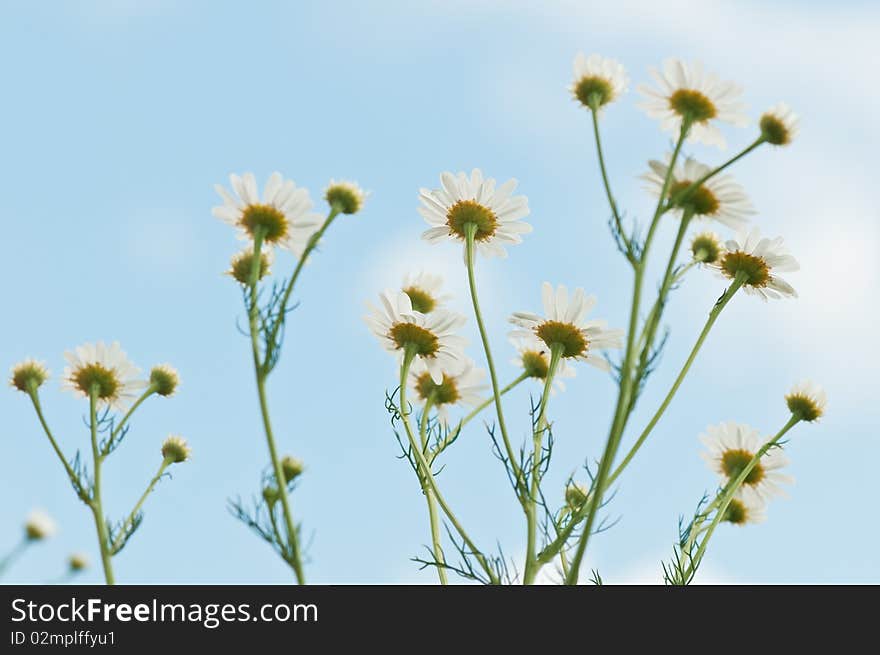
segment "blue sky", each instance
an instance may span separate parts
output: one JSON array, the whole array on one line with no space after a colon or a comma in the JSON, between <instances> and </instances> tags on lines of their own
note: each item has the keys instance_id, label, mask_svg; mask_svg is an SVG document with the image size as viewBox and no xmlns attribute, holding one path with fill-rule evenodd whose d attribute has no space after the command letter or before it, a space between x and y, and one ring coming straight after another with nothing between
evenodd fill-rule
<instances>
[{"instance_id":1,"label":"blue sky","mask_svg":"<svg viewBox=\"0 0 880 655\"><path fill-rule=\"evenodd\" d=\"M516 177L529 197L535 231L503 261L480 261L477 280L503 379L515 376L505 335L510 311L539 309L541 281L581 286L600 297L595 315L625 325L632 279L611 245L587 116L566 94L572 59L579 49L619 58L637 84L667 55L693 59L744 85L751 116L784 99L803 117L801 138L787 150L762 149L733 171L760 210L755 222L769 235L783 234L803 270L788 277L801 299L768 303L742 295L728 307L670 411L621 481L608 513L620 523L593 542L588 560L610 582L660 581L660 559L668 556L678 520L715 481L699 457L698 434L709 424L734 419L773 433L786 419L782 395L796 380L810 376L829 390L829 413L820 424L798 427L787 449L796 483L789 499L773 502L765 525L718 531L701 575L704 582L880 582L874 477L880 452L875 398L879 212L873 193L880 100L871 63L880 14L870 3L770 3L384 2L199 2L82 0L50 3L4 1L0 29L2 222L8 246L0 343L4 367L29 356L45 359L56 376L43 395L48 417L68 452L87 445L82 402L58 390L63 351L86 341L117 339L142 369L167 360L179 369L184 383L176 398L151 400L138 414L129 437L104 468L108 511L117 518L129 510L159 462L158 446L169 431L186 435L196 455L148 500L145 523L115 564L121 582L286 582L287 566L226 512L226 498L256 492L267 455L258 420L247 342L236 330L241 294L223 273L237 244L230 229L210 216L214 186L231 172L254 171L262 181L276 168L318 196L330 177L355 179L373 192L363 214L338 220L303 277L281 364L269 382L273 418L282 449L303 458L309 469L293 502L311 540L308 576L312 582L434 582L409 561L427 543L427 519L414 476L398 455L383 404L385 388L394 386L395 366L361 321L365 302L419 267L444 273L457 310L469 310L459 248L422 244L416 189L437 184L440 171L479 168L496 178ZM60 573L68 552L81 549L98 559L90 514L74 497L23 396L10 390L0 395L6 465L0 484L0 553L14 544L27 511L40 506L57 518L61 533L27 553L4 580L39 583ZM510 554L524 549L522 517L477 423L452 449L440 483L482 545L500 540ZM614 390L607 376L583 366L567 391L551 401L558 450L548 489L558 489L585 458L601 454ZM604 140L618 200L634 216L652 209L636 177L668 147L668 136L634 106L638 95L630 92L603 117ZM675 375L723 283L700 271L677 292L666 315L673 331L665 357L631 423L643 425ZM514 434L526 436L528 391L513 394L507 410ZM730 151L753 139L753 129L727 129ZM694 146L689 152L713 164L726 154ZM674 229L666 223L656 252L670 244ZM275 271L290 271L294 262L281 256ZM473 320L471 355L480 360ZM97 566L80 579L101 581Z\"/></svg>"}]
</instances>

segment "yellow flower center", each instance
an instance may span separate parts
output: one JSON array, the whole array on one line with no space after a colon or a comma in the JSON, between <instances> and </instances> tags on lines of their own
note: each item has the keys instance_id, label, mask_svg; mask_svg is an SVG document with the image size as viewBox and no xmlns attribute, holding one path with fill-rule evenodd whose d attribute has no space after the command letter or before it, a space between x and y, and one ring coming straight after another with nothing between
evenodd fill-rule
<instances>
[{"instance_id":1,"label":"yellow flower center","mask_svg":"<svg viewBox=\"0 0 880 655\"><path fill-rule=\"evenodd\" d=\"M764 259L741 251L735 251L724 254L721 263L721 268L725 275L732 279L739 273L745 274L745 284L754 287L766 287L770 279L770 271L769 267Z\"/></svg>"},{"instance_id":2,"label":"yellow flower center","mask_svg":"<svg viewBox=\"0 0 880 655\"><path fill-rule=\"evenodd\" d=\"M549 365L544 353L539 351L527 350L522 353L521 359L524 372L530 377L542 380L546 378L549 369Z\"/></svg>"},{"instance_id":3,"label":"yellow flower center","mask_svg":"<svg viewBox=\"0 0 880 655\"><path fill-rule=\"evenodd\" d=\"M431 312L436 306L436 300L427 292L415 286L411 286L402 290L410 299L414 310L425 314Z\"/></svg>"},{"instance_id":4,"label":"yellow flower center","mask_svg":"<svg viewBox=\"0 0 880 655\"><path fill-rule=\"evenodd\" d=\"M262 230L264 243L275 243L283 239L288 235L289 225L287 218L280 210L270 205L260 204L248 205L243 211L238 224L245 229L252 238L258 229Z\"/></svg>"},{"instance_id":5,"label":"yellow flower center","mask_svg":"<svg viewBox=\"0 0 880 655\"><path fill-rule=\"evenodd\" d=\"M437 405L452 404L458 401L461 397L456 385L454 377L450 377L444 374L442 382L438 384L434 382L429 373L426 372L419 375L416 381L416 389L420 398L426 400L433 395L432 404Z\"/></svg>"},{"instance_id":6,"label":"yellow flower center","mask_svg":"<svg viewBox=\"0 0 880 655\"><path fill-rule=\"evenodd\" d=\"M671 186L669 194L671 199L677 206L690 209L696 215L706 216L716 214L720 207L720 202L711 190L703 185L698 186L688 193L687 198L679 198L692 184L692 180L682 180L674 182Z\"/></svg>"},{"instance_id":7,"label":"yellow flower center","mask_svg":"<svg viewBox=\"0 0 880 655\"><path fill-rule=\"evenodd\" d=\"M768 113L762 116L759 123L762 136L766 142L775 145L787 145L791 140L791 133L784 123L777 116Z\"/></svg>"},{"instance_id":8,"label":"yellow flower center","mask_svg":"<svg viewBox=\"0 0 880 655\"><path fill-rule=\"evenodd\" d=\"M537 336L551 348L555 345L563 346L562 357L576 357L586 353L588 346L588 342L581 330L571 324L558 321L546 321L534 329Z\"/></svg>"},{"instance_id":9,"label":"yellow flower center","mask_svg":"<svg viewBox=\"0 0 880 655\"><path fill-rule=\"evenodd\" d=\"M699 91L691 89L677 89L669 98L669 106L676 113L683 117L687 118L696 123L702 123L716 117L717 113L717 109L714 104L706 95Z\"/></svg>"},{"instance_id":10,"label":"yellow flower center","mask_svg":"<svg viewBox=\"0 0 880 655\"><path fill-rule=\"evenodd\" d=\"M823 413L822 409L813 398L802 394L790 394L785 397L788 408L793 415L804 421L811 422L816 420L821 417Z\"/></svg>"},{"instance_id":11,"label":"yellow flower center","mask_svg":"<svg viewBox=\"0 0 880 655\"><path fill-rule=\"evenodd\" d=\"M412 347L415 354L424 357L433 357L439 349L439 341L438 337L428 330L412 323L408 323L404 322L393 325L389 332L389 336L395 343L398 349L403 349L407 347Z\"/></svg>"},{"instance_id":12,"label":"yellow flower center","mask_svg":"<svg viewBox=\"0 0 880 655\"><path fill-rule=\"evenodd\" d=\"M574 95L583 105L591 108L594 103L599 107L613 100L613 88L611 84L607 79L597 76L585 76L578 81L574 88Z\"/></svg>"},{"instance_id":13,"label":"yellow flower center","mask_svg":"<svg viewBox=\"0 0 880 655\"><path fill-rule=\"evenodd\" d=\"M91 363L74 370L71 376L71 381L77 389L87 395L91 394L94 388L97 398L104 400L115 398L121 385L114 371L96 363Z\"/></svg>"},{"instance_id":14,"label":"yellow flower center","mask_svg":"<svg viewBox=\"0 0 880 655\"><path fill-rule=\"evenodd\" d=\"M738 525L746 523L748 516L748 511L745 505L741 500L735 498L730 501L722 520Z\"/></svg>"},{"instance_id":15,"label":"yellow flower center","mask_svg":"<svg viewBox=\"0 0 880 655\"><path fill-rule=\"evenodd\" d=\"M726 450L721 457L721 467L724 474L731 479L736 478L746 467L752 460L754 453L742 449ZM756 485L761 482L765 476L765 472L759 460L744 479L744 483L751 486Z\"/></svg>"},{"instance_id":16,"label":"yellow flower center","mask_svg":"<svg viewBox=\"0 0 880 655\"><path fill-rule=\"evenodd\" d=\"M484 241L490 239L495 233L498 226L497 216L488 208L472 200L459 200L447 210L447 224L451 234L456 234L462 238L466 238L466 226L471 223L477 226L474 237L474 241Z\"/></svg>"}]
</instances>

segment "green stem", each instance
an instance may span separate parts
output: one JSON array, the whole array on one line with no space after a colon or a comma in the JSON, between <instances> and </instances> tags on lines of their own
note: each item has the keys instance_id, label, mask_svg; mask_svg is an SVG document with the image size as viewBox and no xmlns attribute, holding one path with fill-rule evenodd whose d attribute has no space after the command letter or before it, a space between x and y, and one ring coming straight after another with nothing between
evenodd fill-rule
<instances>
[{"instance_id":1,"label":"green stem","mask_svg":"<svg viewBox=\"0 0 880 655\"><path fill-rule=\"evenodd\" d=\"M54 451L63 465L68 476L79 498L88 504L90 501L78 477L70 465L59 446L49 427L42 411L41 406L36 388L31 388L28 393L33 405L39 421Z\"/></svg>"},{"instance_id":2,"label":"green stem","mask_svg":"<svg viewBox=\"0 0 880 655\"><path fill-rule=\"evenodd\" d=\"M435 497L430 487L423 478L421 482L422 489L425 496L428 508L433 550L435 561L445 564L445 558L442 549L440 530ZM427 425L430 411L433 404L433 393L426 401L419 427L421 446L424 453L428 453ZM448 585L447 573L444 567L436 566L441 585ZM401 380L401 406L405 408L405 394L404 387L406 380Z\"/></svg>"},{"instance_id":3,"label":"green stem","mask_svg":"<svg viewBox=\"0 0 880 655\"><path fill-rule=\"evenodd\" d=\"M254 237L254 255L249 288L250 292L249 313L249 328L251 339L252 355L261 414L265 434L283 512L287 534L287 545L285 559L293 569L298 583L304 585L305 579L300 550L298 533L292 515L286 483L272 430L265 387L266 372L260 360L258 337L258 311L256 285L258 281L263 233L258 229Z\"/></svg>"},{"instance_id":4,"label":"green stem","mask_svg":"<svg viewBox=\"0 0 880 655\"><path fill-rule=\"evenodd\" d=\"M602 497L607 486L607 477L627 420L634 380L631 376L631 372L634 354L634 344L638 323L643 282L649 252L661 217L665 211L664 200L668 193L677 159L691 124L690 120L683 120L680 133L671 157L654 215L648 231L635 274L634 288L627 337L626 348L620 374L620 387L612 425L598 469L594 485L594 502L590 503L590 508L584 531L581 535L565 584L577 584L580 566L597 512L601 505Z\"/></svg>"},{"instance_id":5,"label":"green stem","mask_svg":"<svg viewBox=\"0 0 880 655\"><path fill-rule=\"evenodd\" d=\"M266 354L262 365L267 374L269 371L269 364L276 348L278 347L276 342L280 328L283 323L290 297L300 274L311 252L316 248L324 234L336 217L340 214L341 210L334 205L324 222L318 231L311 235L303 252L299 259L292 275L286 286L280 307L278 319L273 326L266 343ZM259 256L255 255L255 268L259 271ZM252 283L256 285L256 279Z\"/></svg>"},{"instance_id":6,"label":"green stem","mask_svg":"<svg viewBox=\"0 0 880 655\"><path fill-rule=\"evenodd\" d=\"M110 436L101 453L105 458L110 452L114 442L125 426L133 414L146 399L156 392L157 386L150 384L144 392L132 405L123 417L119 424L113 429Z\"/></svg>"},{"instance_id":7,"label":"green stem","mask_svg":"<svg viewBox=\"0 0 880 655\"><path fill-rule=\"evenodd\" d=\"M488 337L483 320L479 304L476 288L474 268L475 262L475 245L474 241L477 225L469 222L465 226L466 260L470 293L474 312L488 366L498 422L507 457L517 483L519 500L525 510L527 503L528 491L522 470L517 463L515 453L509 439L502 408L501 395Z\"/></svg>"},{"instance_id":8,"label":"green stem","mask_svg":"<svg viewBox=\"0 0 880 655\"><path fill-rule=\"evenodd\" d=\"M101 487L101 471L103 459L98 445L97 426L97 413L96 409L98 388L94 385L89 394L90 412L90 429L94 474L94 485L91 506L96 528L105 580L108 585L115 585L111 561L111 554L106 522L103 509Z\"/></svg>"},{"instance_id":9,"label":"green stem","mask_svg":"<svg viewBox=\"0 0 880 655\"><path fill-rule=\"evenodd\" d=\"M463 428L467 424L487 407L494 403L494 396L485 400L478 405L459 422L454 431L451 431L443 441L435 448L431 454L431 461L444 450L450 444L457 439ZM525 372L499 391L502 396L517 386L530 376Z\"/></svg>"},{"instance_id":10,"label":"green stem","mask_svg":"<svg viewBox=\"0 0 880 655\"><path fill-rule=\"evenodd\" d=\"M527 520L527 544L523 583L525 585L533 584L539 568L536 553L537 523L537 500L541 479L541 463L543 447L543 437L547 426L546 413L553 381L564 347L555 343L551 348L551 355L546 377L537 420L533 434L533 448L532 463L530 475L530 488L526 514Z\"/></svg>"},{"instance_id":11,"label":"green stem","mask_svg":"<svg viewBox=\"0 0 880 655\"><path fill-rule=\"evenodd\" d=\"M489 578L492 584L499 584L499 578L463 527L441 493L428 463L422 451L417 443L409 421L409 415L405 406L405 396L406 382L410 367L414 358L414 353L410 348L406 348L401 368L400 381L400 391L402 395L400 405L400 415L413 453L416 459L419 476L424 478L428 483L435 496L440 507Z\"/></svg>"},{"instance_id":12,"label":"green stem","mask_svg":"<svg viewBox=\"0 0 880 655\"><path fill-rule=\"evenodd\" d=\"M669 391L660 406L621 463L609 478L609 484L613 484L634 457L665 412L683 381L713 326L721 312L743 284L744 279L739 273L712 309L706 322L686 361Z\"/></svg>"},{"instance_id":13,"label":"green stem","mask_svg":"<svg viewBox=\"0 0 880 655\"><path fill-rule=\"evenodd\" d=\"M593 130L596 146L599 165L603 183L608 201L615 223L616 229L626 248L626 257L633 267L637 266L638 262L632 247L632 245L623 228L621 217L612 193L605 163L603 151L601 143L598 121L599 99L590 98L590 104Z\"/></svg>"},{"instance_id":14,"label":"green stem","mask_svg":"<svg viewBox=\"0 0 880 655\"><path fill-rule=\"evenodd\" d=\"M148 496L153 490L167 468L173 462L166 458L162 462L156 474L151 480L146 489L122 525L119 533L111 545L110 550L111 555L115 554L125 539L126 532L134 522L138 513L141 509Z\"/></svg>"},{"instance_id":15,"label":"green stem","mask_svg":"<svg viewBox=\"0 0 880 655\"><path fill-rule=\"evenodd\" d=\"M721 172L754 150L765 142L764 136L760 136L751 144L723 164L705 174L692 183L673 198L670 198L666 209L671 209L674 203L679 204L687 200L691 193L705 182Z\"/></svg>"},{"instance_id":16,"label":"green stem","mask_svg":"<svg viewBox=\"0 0 880 655\"><path fill-rule=\"evenodd\" d=\"M5 571L28 547L33 541L24 536L13 548L13 549L6 554L0 562L0 576L2 576Z\"/></svg>"},{"instance_id":17,"label":"green stem","mask_svg":"<svg viewBox=\"0 0 880 655\"><path fill-rule=\"evenodd\" d=\"M799 422L799 418L793 415L774 437L764 444L741 471L731 484L727 485L721 495L721 499L712 522L706 532L694 557L690 560L689 571L684 577L685 581L695 573L704 555L709 542L716 528L726 515L729 506L735 495L751 472L770 448L778 444L779 440L795 425Z\"/></svg>"}]
</instances>

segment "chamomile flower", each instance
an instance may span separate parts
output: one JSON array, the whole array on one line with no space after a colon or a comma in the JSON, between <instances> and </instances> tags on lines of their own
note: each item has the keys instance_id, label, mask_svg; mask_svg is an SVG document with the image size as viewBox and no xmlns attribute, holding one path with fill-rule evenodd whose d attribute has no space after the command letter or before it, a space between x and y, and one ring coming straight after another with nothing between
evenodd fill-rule
<instances>
[{"instance_id":1,"label":"chamomile flower","mask_svg":"<svg viewBox=\"0 0 880 655\"><path fill-rule=\"evenodd\" d=\"M183 463L191 457L191 449L185 439L177 435L169 435L162 444L161 453L164 459L169 463Z\"/></svg>"},{"instance_id":2,"label":"chamomile flower","mask_svg":"<svg viewBox=\"0 0 880 655\"><path fill-rule=\"evenodd\" d=\"M88 556L82 553L74 553L69 556L68 561L69 570L73 573L80 572L89 567L89 560Z\"/></svg>"},{"instance_id":3,"label":"chamomile flower","mask_svg":"<svg viewBox=\"0 0 880 655\"><path fill-rule=\"evenodd\" d=\"M438 309L426 314L414 310L409 296L405 292L386 291L380 294L380 307L369 304L370 313L363 318L385 349L396 354L401 362L406 350L410 349L424 364L436 384L442 383L444 370L454 370L464 362L465 356L463 350L467 343L466 339L454 333L465 323L465 317L443 309Z\"/></svg>"},{"instance_id":4,"label":"chamomile flower","mask_svg":"<svg viewBox=\"0 0 880 655\"><path fill-rule=\"evenodd\" d=\"M331 179L330 183L325 191L325 199L329 205L344 214L353 214L358 212L362 208L366 198L369 194L360 187L357 183L348 181L336 181Z\"/></svg>"},{"instance_id":5,"label":"chamomile flower","mask_svg":"<svg viewBox=\"0 0 880 655\"><path fill-rule=\"evenodd\" d=\"M702 264L712 264L718 261L723 254L724 250L720 237L713 232L704 232L696 235L691 241L690 250L695 262Z\"/></svg>"},{"instance_id":6,"label":"chamomile flower","mask_svg":"<svg viewBox=\"0 0 880 655\"><path fill-rule=\"evenodd\" d=\"M596 305L596 298L592 296L586 297L582 288L576 288L570 298L566 286L560 285L555 291L550 283L544 282L542 289L542 294L545 317L527 312L515 312L509 321L523 329L511 331L511 337L536 337L550 349L554 346L562 347L562 358L578 359L606 371L610 370L609 362L595 352L604 349L621 347L623 331L618 329L608 329L606 322L593 320L589 321L585 320L586 314Z\"/></svg>"},{"instance_id":7,"label":"chamomile flower","mask_svg":"<svg viewBox=\"0 0 880 655\"><path fill-rule=\"evenodd\" d=\"M567 508L572 511L577 511L586 503L589 497L590 489L585 485L573 482L571 482L566 486L564 495Z\"/></svg>"},{"instance_id":8,"label":"chamomile flower","mask_svg":"<svg viewBox=\"0 0 880 655\"><path fill-rule=\"evenodd\" d=\"M180 378L176 369L168 364L161 364L153 367L150 372L149 381L150 385L155 389L155 393L164 397L169 397L174 394L180 383Z\"/></svg>"},{"instance_id":9,"label":"chamomile flower","mask_svg":"<svg viewBox=\"0 0 880 655\"><path fill-rule=\"evenodd\" d=\"M705 71L700 63L694 62L689 64L677 59L666 59L661 70L651 69L651 74L659 88L642 85L637 89L646 97L640 106L650 117L660 120L662 129L678 134L683 120L691 122L687 140L725 148L726 142L714 121L721 121L740 126L746 125L748 120L744 112L744 105L739 99L743 90L736 84L720 80L716 75Z\"/></svg>"},{"instance_id":10,"label":"chamomile flower","mask_svg":"<svg viewBox=\"0 0 880 655\"><path fill-rule=\"evenodd\" d=\"M758 431L746 425L727 421L716 426L708 426L706 433L699 437L708 450L700 454L712 470L719 474L723 484L739 475L745 468L765 442ZM774 495L786 495L779 485L793 483L793 478L779 471L789 463L781 448L771 448L747 475L740 489L741 497L751 502L756 499L765 500Z\"/></svg>"},{"instance_id":11,"label":"chamomile flower","mask_svg":"<svg viewBox=\"0 0 880 655\"><path fill-rule=\"evenodd\" d=\"M137 392L147 386L147 382L139 377L141 372L128 358L117 341L107 346L104 342L100 341L94 344L87 343L63 354L68 364L64 371L62 387L86 399L94 391L99 407L106 407L118 411L124 411L137 396Z\"/></svg>"},{"instance_id":12,"label":"chamomile flower","mask_svg":"<svg viewBox=\"0 0 880 655\"><path fill-rule=\"evenodd\" d=\"M476 252L489 256L506 257L505 245L522 243L521 235L532 231L532 226L520 220L529 214L528 199L525 195L512 196L518 181L512 179L497 187L494 178L485 179L479 169L474 169L469 177L463 172L457 173L445 172L440 175L442 188L433 190L419 189L421 205L417 210L431 227L423 233L423 238L430 243L437 243L446 239L465 243L467 225L475 226L474 242Z\"/></svg>"},{"instance_id":13,"label":"chamomile flower","mask_svg":"<svg viewBox=\"0 0 880 655\"><path fill-rule=\"evenodd\" d=\"M694 218L716 221L734 229L740 229L748 223L748 216L756 213L742 186L735 182L730 175L716 175L701 183L685 196L684 192L695 182L711 171L710 167L688 156L683 162L677 162L672 174L667 196L673 205L669 213L678 218L686 211L690 212ZM640 177L647 183L646 189L657 198L661 195L672 154L667 154L665 163L655 160L649 162L650 171Z\"/></svg>"},{"instance_id":14,"label":"chamomile flower","mask_svg":"<svg viewBox=\"0 0 880 655\"><path fill-rule=\"evenodd\" d=\"M742 526L761 523L766 520L766 504L763 499L756 495L744 495L738 492L731 500L721 520L735 525Z\"/></svg>"},{"instance_id":15,"label":"chamomile flower","mask_svg":"<svg viewBox=\"0 0 880 655\"><path fill-rule=\"evenodd\" d=\"M797 135L799 131L799 117L784 103L780 102L762 114L759 122L762 138L768 143L779 146L788 145Z\"/></svg>"},{"instance_id":16,"label":"chamomile flower","mask_svg":"<svg viewBox=\"0 0 880 655\"><path fill-rule=\"evenodd\" d=\"M434 381L424 365L420 363L411 369L409 379L410 394L409 398L415 405L424 406L430 398L432 408L436 410L438 418L444 426L449 426L449 409L455 405L476 406L482 402L487 387L484 383L485 371L476 367L473 361L466 359L456 372L444 371L442 381L438 383Z\"/></svg>"},{"instance_id":17,"label":"chamomile flower","mask_svg":"<svg viewBox=\"0 0 880 655\"><path fill-rule=\"evenodd\" d=\"M784 248L782 236L774 239L761 238L759 228L753 228L749 233L741 232L737 238L726 242L724 253L718 261L710 266L724 277L734 279L739 273L745 280L743 287L747 293L760 296L765 300L769 298L797 297L796 291L784 280L777 276L777 272L789 272L799 270L799 264Z\"/></svg>"},{"instance_id":18,"label":"chamomile flower","mask_svg":"<svg viewBox=\"0 0 880 655\"><path fill-rule=\"evenodd\" d=\"M57 531L57 526L54 520L43 510L35 509L29 513L24 526L26 537L29 541L38 541L52 537Z\"/></svg>"},{"instance_id":19,"label":"chamomile flower","mask_svg":"<svg viewBox=\"0 0 880 655\"><path fill-rule=\"evenodd\" d=\"M523 369L524 373L530 378L543 382L549 372L550 352L548 346L535 335L531 334L514 336L509 339L517 351L517 357L511 360L512 364ZM565 391L565 384L562 378L572 378L576 376L576 369L564 359L560 359L553 381L554 390Z\"/></svg>"},{"instance_id":20,"label":"chamomile flower","mask_svg":"<svg viewBox=\"0 0 880 655\"><path fill-rule=\"evenodd\" d=\"M16 389L25 393L30 393L31 389L36 389L43 385L49 377L49 372L45 363L32 359L27 359L13 366L10 377L10 385Z\"/></svg>"},{"instance_id":21,"label":"chamomile flower","mask_svg":"<svg viewBox=\"0 0 880 655\"><path fill-rule=\"evenodd\" d=\"M440 293L443 282L442 276L423 272L407 274L403 281L402 290L410 299L413 309L422 313L427 314L443 306L450 296Z\"/></svg>"},{"instance_id":22,"label":"chamomile flower","mask_svg":"<svg viewBox=\"0 0 880 655\"><path fill-rule=\"evenodd\" d=\"M587 108L592 109L594 105L598 109L615 100L626 91L628 84L628 78L623 65L616 61L593 53L588 58L580 51L575 58L573 67L574 71L574 77L570 90L575 99Z\"/></svg>"},{"instance_id":23,"label":"chamomile flower","mask_svg":"<svg viewBox=\"0 0 880 655\"><path fill-rule=\"evenodd\" d=\"M311 211L312 202L306 189L297 187L293 180L285 180L280 173L276 172L270 176L260 197L255 177L252 173L246 173L241 177L235 174L230 175L231 193L221 185L215 185L216 190L223 200L223 204L212 209L213 216L238 229L240 238L253 240L258 230L263 234L263 243L270 246L276 245L300 256L312 234L320 227L323 217Z\"/></svg>"},{"instance_id":24,"label":"chamomile flower","mask_svg":"<svg viewBox=\"0 0 880 655\"><path fill-rule=\"evenodd\" d=\"M824 415L827 403L827 395L823 389L811 381L805 380L795 385L785 398L788 407L792 414L801 420L808 422L816 421Z\"/></svg>"},{"instance_id":25,"label":"chamomile flower","mask_svg":"<svg viewBox=\"0 0 880 655\"><path fill-rule=\"evenodd\" d=\"M231 259L230 268L225 272L242 285L249 285L254 265L254 249L252 245L235 254ZM272 265L274 261L274 251L270 248L261 248L260 255L260 261L257 273L257 281L270 274Z\"/></svg>"}]
</instances>

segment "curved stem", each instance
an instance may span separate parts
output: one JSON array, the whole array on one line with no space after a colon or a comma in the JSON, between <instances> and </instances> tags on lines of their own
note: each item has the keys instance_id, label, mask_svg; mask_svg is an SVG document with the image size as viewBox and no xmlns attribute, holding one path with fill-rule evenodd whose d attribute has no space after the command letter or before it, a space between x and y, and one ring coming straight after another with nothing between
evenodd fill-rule
<instances>
[{"instance_id":1,"label":"curved stem","mask_svg":"<svg viewBox=\"0 0 880 655\"><path fill-rule=\"evenodd\" d=\"M474 241L477 225L469 222L465 227L466 239L465 237L468 279L473 308L489 370L494 400L499 427L509 463L519 488L518 494L521 503L525 510L528 492L523 473L516 461L516 456L509 439L502 408L501 397L501 392L498 384L496 371L487 334L480 309L476 288L474 268L475 260L475 246Z\"/></svg>"},{"instance_id":2,"label":"curved stem","mask_svg":"<svg viewBox=\"0 0 880 655\"><path fill-rule=\"evenodd\" d=\"M440 507L462 539L477 559L481 567L486 573L492 584L499 584L498 577L484 556L464 529L441 493L428 463L416 440L409 421L409 415L404 404L405 399L405 382L415 354L408 347L405 352L401 368L401 392L404 396L401 400L400 415L413 453L417 461L418 473L424 476L434 494Z\"/></svg>"},{"instance_id":3,"label":"curved stem","mask_svg":"<svg viewBox=\"0 0 880 655\"><path fill-rule=\"evenodd\" d=\"M693 182L678 194L674 200L677 204L686 200L695 189L739 160L754 150L765 142L764 136L759 136L755 141L733 157L721 165L705 174ZM673 200L674 199L670 199L667 205L667 209L671 209Z\"/></svg>"},{"instance_id":4,"label":"curved stem","mask_svg":"<svg viewBox=\"0 0 880 655\"><path fill-rule=\"evenodd\" d=\"M631 404L630 399L634 381L631 375L634 353L634 342L638 324L642 289L648 255L661 217L665 211L664 201L668 193L677 159L690 127L690 120L683 120L678 138L670 160L655 212L644 243L635 275L634 288L624 358L620 373L620 387L612 425L594 482L594 500L591 504L584 532L582 533L566 579L566 584L577 584L580 566L597 512L601 505L602 497L607 486L607 477L627 420Z\"/></svg>"},{"instance_id":5,"label":"curved stem","mask_svg":"<svg viewBox=\"0 0 880 655\"><path fill-rule=\"evenodd\" d=\"M123 542L127 530L134 522L136 516L142 507L148 496L153 490L167 468L172 463L168 458L163 460L157 472L148 485L146 489L122 525L119 533L111 545L110 548L111 555L115 554Z\"/></svg>"},{"instance_id":6,"label":"curved stem","mask_svg":"<svg viewBox=\"0 0 880 655\"><path fill-rule=\"evenodd\" d=\"M254 256L249 286L250 298L248 310L253 362L262 421L283 512L287 534L287 545L285 559L293 569L298 583L304 585L305 579L301 557L298 533L292 515L286 483L272 430L265 387L266 372L261 364L258 339L258 310L256 287L261 261L262 233L259 229L254 236Z\"/></svg>"},{"instance_id":7,"label":"curved stem","mask_svg":"<svg viewBox=\"0 0 880 655\"><path fill-rule=\"evenodd\" d=\"M538 416L533 433L533 450L530 477L530 488L526 514L527 520L527 545L524 571L523 584L528 585L533 583L539 569L536 554L537 520L537 500L541 479L541 468L543 445L543 436L547 426L546 413L553 381L564 348L555 343L551 348L551 355L539 409Z\"/></svg>"},{"instance_id":8,"label":"curved stem","mask_svg":"<svg viewBox=\"0 0 880 655\"><path fill-rule=\"evenodd\" d=\"M319 230L310 237L304 250L298 261L293 273L285 288L279 312L279 318L274 324L267 340L265 358L262 365L267 374L271 358L278 346L276 342L280 328L283 322L290 297L300 274L311 252L316 248L324 234L334 220L339 215L340 209L333 205L330 212ZM259 256L255 254L255 269L259 272ZM256 279L252 283L256 285Z\"/></svg>"},{"instance_id":9,"label":"curved stem","mask_svg":"<svg viewBox=\"0 0 880 655\"><path fill-rule=\"evenodd\" d=\"M0 576L2 576L5 571L31 544L31 540L24 536L0 561Z\"/></svg>"},{"instance_id":10,"label":"curved stem","mask_svg":"<svg viewBox=\"0 0 880 655\"><path fill-rule=\"evenodd\" d=\"M33 405L39 421L54 451L63 465L68 476L78 496L83 502L90 503L89 499L78 477L70 465L59 446L51 431L43 414L37 391L36 389L31 389L28 393Z\"/></svg>"},{"instance_id":11,"label":"curved stem","mask_svg":"<svg viewBox=\"0 0 880 655\"><path fill-rule=\"evenodd\" d=\"M635 267L639 264L638 263L630 241L623 228L622 221L615 201L610 186L605 163L598 124L598 111L599 107L598 98L594 100L592 98L590 104L593 130L596 146L599 165L602 179L609 205L612 211L613 218L615 222L616 229L626 248L626 256L629 262Z\"/></svg>"},{"instance_id":12,"label":"curved stem","mask_svg":"<svg viewBox=\"0 0 880 655\"><path fill-rule=\"evenodd\" d=\"M609 477L609 485L615 481L634 457L662 416L665 412L690 369L705 340L723 309L743 284L743 278L738 275L731 284L713 308L705 325L671 388L658 409L653 416L621 463Z\"/></svg>"},{"instance_id":13,"label":"curved stem","mask_svg":"<svg viewBox=\"0 0 880 655\"><path fill-rule=\"evenodd\" d=\"M781 438L795 425L799 422L799 418L793 415L774 437L764 444L741 471L731 484L727 485L721 494L718 503L718 507L712 522L706 532L694 557L690 559L689 571L684 577L685 581L695 573L704 555L709 542L717 526L724 518L731 502L735 495L759 461L770 448L776 445Z\"/></svg>"},{"instance_id":14,"label":"curved stem","mask_svg":"<svg viewBox=\"0 0 880 655\"><path fill-rule=\"evenodd\" d=\"M429 519L434 557L436 562L445 563L445 558L443 552L435 496L430 486L424 479L420 482L426 499L429 513ZM420 440L423 453L427 453L428 448L427 431L428 418L433 401L433 393L426 401L423 411L422 418L419 424ZM441 566L436 566L441 585L448 585L447 571ZM405 390L406 379L401 379L401 396L400 401L401 407L406 407Z\"/></svg>"},{"instance_id":15,"label":"curved stem","mask_svg":"<svg viewBox=\"0 0 880 655\"><path fill-rule=\"evenodd\" d=\"M157 387L151 384L137 400L132 405L123 417L119 424L112 430L110 437L104 447L101 454L105 456L109 454L114 442L125 426L130 418L143 402L155 392Z\"/></svg>"},{"instance_id":16,"label":"curved stem","mask_svg":"<svg viewBox=\"0 0 880 655\"><path fill-rule=\"evenodd\" d=\"M93 387L90 391L89 397L90 411L90 430L94 472L94 484L91 507L96 527L103 570L105 575L105 580L108 585L115 585L111 561L111 555L106 522L103 510L101 487L101 470L103 459L98 447L96 406L98 389Z\"/></svg>"}]
</instances>

